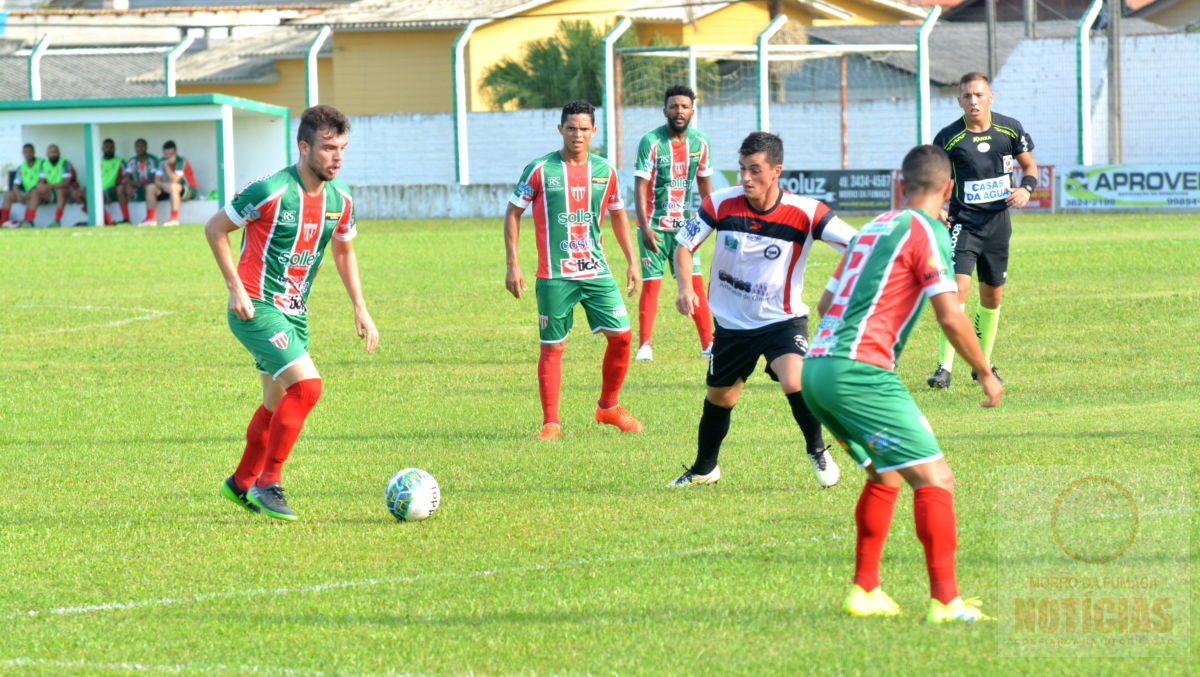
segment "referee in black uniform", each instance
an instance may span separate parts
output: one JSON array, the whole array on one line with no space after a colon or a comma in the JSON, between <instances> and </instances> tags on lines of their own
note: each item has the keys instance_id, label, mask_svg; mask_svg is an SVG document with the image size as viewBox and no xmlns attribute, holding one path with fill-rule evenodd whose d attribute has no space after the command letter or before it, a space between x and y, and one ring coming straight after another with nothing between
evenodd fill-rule
<instances>
[{"instance_id":1,"label":"referee in black uniform","mask_svg":"<svg viewBox=\"0 0 1200 677\"><path fill-rule=\"evenodd\" d=\"M964 305L970 288L972 272L978 267L979 287L979 304L974 315L974 327L982 349L989 364L998 326L1003 287L1006 281L1011 231L1009 208L1024 208L1037 184L1038 168L1032 153L1034 143L1017 120L991 111L993 97L988 76L973 71L962 76L958 101L965 115L935 135L934 145L942 148L950 155L954 185L946 222L950 228L959 303ZM940 358L937 370L927 381L931 388L950 387L954 351L943 335L939 337ZM1023 175L1019 185L1014 185L1013 172L1019 167ZM1000 377L994 365L991 372Z\"/></svg>"}]
</instances>

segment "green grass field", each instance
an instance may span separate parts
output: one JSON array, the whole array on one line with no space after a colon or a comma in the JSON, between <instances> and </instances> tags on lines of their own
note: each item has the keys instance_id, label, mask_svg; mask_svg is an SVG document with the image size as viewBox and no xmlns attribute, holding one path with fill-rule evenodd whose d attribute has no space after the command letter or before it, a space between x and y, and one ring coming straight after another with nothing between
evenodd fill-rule
<instances>
[{"instance_id":1,"label":"green grass field","mask_svg":"<svg viewBox=\"0 0 1200 677\"><path fill-rule=\"evenodd\" d=\"M260 397L251 360L225 327L225 292L199 226L0 232L0 477L0 674L533 675L567 674L794 675L1198 674L1199 569L1185 550L1143 566L1177 585L1175 658L1007 657L1001 624L932 628L921 622L927 593L922 553L912 527L910 491L902 493L883 563L884 586L907 612L899 619L852 619L839 611L853 566L853 511L862 479L842 454L843 483L819 490L778 387L760 374L748 384L723 451L721 484L679 491L664 488L692 458L705 372L690 323L673 312L670 286L662 297L653 363L632 363L621 400L648 428L636 437L591 422L604 342L587 334L581 312L564 360L563 441L537 444L536 315L532 293L517 302L505 293L503 243L498 220L364 222L357 242L366 293L383 338L379 352L367 356L354 335L349 304L331 265L311 296L313 351L326 391L284 472L299 523L281 523L240 511L216 492L239 458L244 428ZM1001 618L1005 566L1052 574L1057 549L1030 536L1029 559L1000 558L1004 538L1021 540L1026 518L1044 531L1052 506L1034 499L1006 511L1014 466L1037 478L1039 465L1122 468L1153 488L1168 477L1185 489L1170 498L1173 509L1142 511L1139 538L1196 542L1195 482L1200 473L1200 227L1195 216L1021 216L1016 218L1012 267L995 358L1010 384L1000 409L985 411L961 361L951 390L934 392L923 385L935 362L934 322L928 309L901 362L901 374L936 430L958 477L959 585ZM385 479L406 465L426 468L440 480L444 503L428 522L400 525L387 514L382 498ZM806 298L813 304L836 259L822 244L810 262ZM528 218L523 232L524 268L531 287L535 260Z\"/></svg>"}]
</instances>

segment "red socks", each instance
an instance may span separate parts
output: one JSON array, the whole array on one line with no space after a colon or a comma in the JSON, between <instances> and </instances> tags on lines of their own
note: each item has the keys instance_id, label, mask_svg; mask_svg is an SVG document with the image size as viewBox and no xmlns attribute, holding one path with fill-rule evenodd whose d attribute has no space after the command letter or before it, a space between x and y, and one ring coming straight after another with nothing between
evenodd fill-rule
<instances>
[{"instance_id":1,"label":"red socks","mask_svg":"<svg viewBox=\"0 0 1200 677\"><path fill-rule=\"evenodd\" d=\"M128 204L120 204L119 207L124 221L131 221Z\"/></svg>"},{"instance_id":2,"label":"red socks","mask_svg":"<svg viewBox=\"0 0 1200 677\"><path fill-rule=\"evenodd\" d=\"M234 481L240 491L245 491L252 486L262 471L266 456L269 427L272 416L272 412L261 405L253 416L246 431L246 444L241 461L233 475Z\"/></svg>"},{"instance_id":3,"label":"red socks","mask_svg":"<svg viewBox=\"0 0 1200 677\"><path fill-rule=\"evenodd\" d=\"M870 592L879 587L880 583L879 569L882 552L887 538L893 516L895 504L899 491L899 487L893 487L867 480L860 495L855 512L857 535L854 583L858 585L865 591Z\"/></svg>"},{"instance_id":4,"label":"red socks","mask_svg":"<svg viewBox=\"0 0 1200 677\"><path fill-rule=\"evenodd\" d=\"M174 208L171 212L169 220L176 221L179 219L179 210Z\"/></svg>"},{"instance_id":5,"label":"red socks","mask_svg":"<svg viewBox=\"0 0 1200 677\"><path fill-rule=\"evenodd\" d=\"M10 210L6 209L0 209L0 222L5 222L9 220Z\"/></svg>"},{"instance_id":6,"label":"red socks","mask_svg":"<svg viewBox=\"0 0 1200 677\"><path fill-rule=\"evenodd\" d=\"M707 300L705 288L702 275L692 275L692 286L698 297L698 302L692 316L699 336L702 350L706 348L713 342L711 314Z\"/></svg>"},{"instance_id":7,"label":"red socks","mask_svg":"<svg viewBox=\"0 0 1200 677\"><path fill-rule=\"evenodd\" d=\"M36 220L36 216L37 208L33 208L31 209L27 208L24 218L25 221L33 222Z\"/></svg>"},{"instance_id":8,"label":"red socks","mask_svg":"<svg viewBox=\"0 0 1200 677\"><path fill-rule=\"evenodd\" d=\"M630 357L631 332L627 331L619 335L606 337L608 342L603 361L602 370L602 388L598 406L602 409L608 409L617 405L619 392L627 371Z\"/></svg>"},{"instance_id":9,"label":"red socks","mask_svg":"<svg viewBox=\"0 0 1200 677\"><path fill-rule=\"evenodd\" d=\"M59 207L58 209L57 207L55 214L56 214L55 219L59 221L61 221L65 210L61 207Z\"/></svg>"},{"instance_id":10,"label":"red socks","mask_svg":"<svg viewBox=\"0 0 1200 677\"><path fill-rule=\"evenodd\" d=\"M307 417L319 399L323 385L319 378L301 380L288 388L270 420L263 470L257 481L258 486L281 481L281 469L296 441Z\"/></svg>"},{"instance_id":11,"label":"red socks","mask_svg":"<svg viewBox=\"0 0 1200 677\"><path fill-rule=\"evenodd\" d=\"M651 341L653 326L655 321L662 279L644 280L642 290L639 300L639 346Z\"/></svg>"},{"instance_id":12,"label":"red socks","mask_svg":"<svg viewBox=\"0 0 1200 677\"><path fill-rule=\"evenodd\" d=\"M561 365L564 348L552 349L550 345L542 343L537 368L539 392L543 413L543 424L560 422L558 409L561 383Z\"/></svg>"},{"instance_id":13,"label":"red socks","mask_svg":"<svg viewBox=\"0 0 1200 677\"><path fill-rule=\"evenodd\" d=\"M151 209L147 209L146 218L145 220L150 221L157 221L156 207Z\"/></svg>"},{"instance_id":14,"label":"red socks","mask_svg":"<svg viewBox=\"0 0 1200 677\"><path fill-rule=\"evenodd\" d=\"M944 488L933 486L925 486L916 490L914 496L914 518L917 535L924 547L932 597L945 604L958 596L955 574L955 554L957 546L956 527L952 493Z\"/></svg>"}]
</instances>

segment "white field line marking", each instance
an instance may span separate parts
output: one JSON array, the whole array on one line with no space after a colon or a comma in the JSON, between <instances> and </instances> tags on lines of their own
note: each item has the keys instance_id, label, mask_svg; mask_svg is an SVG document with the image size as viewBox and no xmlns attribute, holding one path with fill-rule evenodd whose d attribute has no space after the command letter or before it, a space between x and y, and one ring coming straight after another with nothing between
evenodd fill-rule
<instances>
[{"instance_id":1,"label":"white field line marking","mask_svg":"<svg viewBox=\"0 0 1200 677\"><path fill-rule=\"evenodd\" d=\"M334 590L443 579L466 578L483 578L495 575L510 575L570 569L588 565L603 565L616 563L660 560L743 550L796 545L801 543L828 540L839 540L840 536L835 533L827 536L816 536L796 540L725 546L717 545L653 554L617 555L572 560L553 564L542 564L461 572L448 572L330 582L301 586L200 593L186 597L164 598L29 610L8 614L13 617L85 614L89 613L197 603L215 600L253 596L274 596L305 593L317 593Z\"/></svg>"},{"instance_id":2,"label":"white field line marking","mask_svg":"<svg viewBox=\"0 0 1200 677\"><path fill-rule=\"evenodd\" d=\"M303 677L321 677L330 673L314 670L239 665L237 666L218 664L149 664L137 662L95 662L77 659L23 658L0 659L0 667L51 667L64 669L141 672L153 674L169 674L200 673L242 675L247 674L281 675Z\"/></svg>"},{"instance_id":3,"label":"white field line marking","mask_svg":"<svg viewBox=\"0 0 1200 677\"><path fill-rule=\"evenodd\" d=\"M113 327L140 321L156 319L172 314L174 312L144 308L83 305L56 305L25 304L13 306L15 308L51 308L81 310L117 310L144 313L138 316L102 323L98 323L44 330L19 334L0 334L0 338L20 338L81 331L91 329Z\"/></svg>"}]
</instances>

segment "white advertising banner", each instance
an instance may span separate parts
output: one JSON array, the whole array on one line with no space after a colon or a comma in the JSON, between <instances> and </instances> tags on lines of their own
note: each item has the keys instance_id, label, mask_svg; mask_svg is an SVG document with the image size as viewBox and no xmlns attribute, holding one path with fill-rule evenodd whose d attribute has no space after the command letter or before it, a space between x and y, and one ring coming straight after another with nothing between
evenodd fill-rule
<instances>
[{"instance_id":1,"label":"white advertising banner","mask_svg":"<svg viewBox=\"0 0 1200 677\"><path fill-rule=\"evenodd\" d=\"M1061 182L1060 209L1102 209L1125 210L1142 208L1160 210L1200 211L1200 164L1167 165L1066 166L1057 169Z\"/></svg>"}]
</instances>

